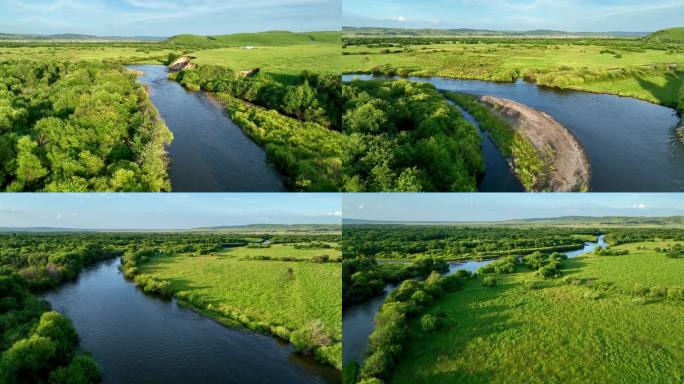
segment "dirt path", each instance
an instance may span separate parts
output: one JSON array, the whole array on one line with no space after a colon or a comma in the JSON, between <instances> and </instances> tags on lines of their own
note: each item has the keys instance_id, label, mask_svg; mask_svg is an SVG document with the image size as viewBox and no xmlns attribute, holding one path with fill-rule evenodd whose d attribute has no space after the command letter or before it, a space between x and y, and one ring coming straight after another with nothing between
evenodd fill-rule
<instances>
[{"instance_id":1,"label":"dirt path","mask_svg":"<svg viewBox=\"0 0 684 384\"><path fill-rule=\"evenodd\" d=\"M591 166L587 154L582 146L570 131L547 114L511 100L489 96L483 96L479 100L488 106L520 133L541 153L545 153L547 146L553 148L553 157L552 161L555 171L551 176L548 184L542 188L554 192L574 192L589 188L591 177Z\"/></svg>"}]
</instances>

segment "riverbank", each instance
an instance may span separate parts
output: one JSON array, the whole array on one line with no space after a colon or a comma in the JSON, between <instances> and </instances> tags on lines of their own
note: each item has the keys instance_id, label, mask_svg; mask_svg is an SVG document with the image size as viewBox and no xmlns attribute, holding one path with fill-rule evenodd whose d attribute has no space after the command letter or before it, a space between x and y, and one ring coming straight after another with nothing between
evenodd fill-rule
<instances>
[{"instance_id":1,"label":"riverbank","mask_svg":"<svg viewBox=\"0 0 684 384\"><path fill-rule=\"evenodd\" d=\"M320 262L307 251L289 247L289 253L301 259L290 262L274 260L245 259L239 249L232 249L223 253L208 255L171 254L152 258L139 264L134 254L127 254L124 258L126 276L144 290L175 298L180 304L227 326L239 326L292 343L297 350L337 369L341 368L341 285L328 283L339 279L341 267L339 263ZM281 247L257 249L259 255L281 254ZM335 255L334 249L315 253L327 252Z\"/></svg>"},{"instance_id":2,"label":"riverbank","mask_svg":"<svg viewBox=\"0 0 684 384\"><path fill-rule=\"evenodd\" d=\"M516 132L520 134L532 144L540 155L544 164L549 164L547 173L532 190L536 191L567 192L587 191L591 180L591 166L585 150L573 134L549 115L522 104L507 99L490 96L481 96L479 100L512 126Z\"/></svg>"}]
</instances>

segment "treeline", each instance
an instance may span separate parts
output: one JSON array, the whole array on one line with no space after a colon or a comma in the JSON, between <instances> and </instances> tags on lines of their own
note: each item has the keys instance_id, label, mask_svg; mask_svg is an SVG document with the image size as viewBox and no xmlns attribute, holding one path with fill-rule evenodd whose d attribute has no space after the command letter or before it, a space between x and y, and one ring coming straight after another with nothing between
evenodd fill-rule
<instances>
[{"instance_id":1,"label":"treeline","mask_svg":"<svg viewBox=\"0 0 684 384\"><path fill-rule=\"evenodd\" d=\"M370 256L382 259L408 259L428 256L450 260L461 260L487 258L510 255L525 255L537 251L549 253L581 249L587 241L594 241L599 231L591 228L525 227L485 226L480 227L437 225L345 225L343 233L343 247L344 257Z\"/></svg>"},{"instance_id":2,"label":"treeline","mask_svg":"<svg viewBox=\"0 0 684 384\"><path fill-rule=\"evenodd\" d=\"M606 234L605 241L614 246L631 243L646 242L665 240L684 241L684 231L679 228L615 228L617 229L612 229Z\"/></svg>"},{"instance_id":3,"label":"treeline","mask_svg":"<svg viewBox=\"0 0 684 384\"><path fill-rule=\"evenodd\" d=\"M442 315L427 314L420 316L433 302L444 294L457 291L463 286L464 281L471 277L469 272L460 270L457 274L444 277L434 271L425 281L405 280L398 289L390 294L375 318L375 327L368 340L367 356L359 372L360 383L367 384L378 384L388 380L402 353L404 344L408 341L408 325L410 320L420 317L421 330L427 334L439 329Z\"/></svg>"},{"instance_id":4,"label":"treeline","mask_svg":"<svg viewBox=\"0 0 684 384\"><path fill-rule=\"evenodd\" d=\"M480 137L475 127L464 119L457 109L448 103L431 84L402 81L353 81L342 86L344 105L343 125L345 133L349 139L349 150L344 157L344 190L351 192L384 191L418 192L423 191L477 191L477 176L485 171L480 146Z\"/></svg>"},{"instance_id":5,"label":"treeline","mask_svg":"<svg viewBox=\"0 0 684 384\"><path fill-rule=\"evenodd\" d=\"M63 63L18 60L0 62L0 180L0 188L9 191L169 191L170 187L167 171L167 159L165 148L172 140L172 135L157 115L143 88L119 66L91 62Z\"/></svg>"},{"instance_id":6,"label":"treeline","mask_svg":"<svg viewBox=\"0 0 684 384\"><path fill-rule=\"evenodd\" d=\"M230 69L213 66L201 66L196 69L185 69L171 76L187 88L212 92L228 106L228 110L234 122L238 124L248 136L265 149L269 159L283 176L286 184L294 190L307 191L339 191L342 183L342 154L345 147L344 138L340 131L342 110L340 91L341 77L330 74L302 73L293 84L283 84L264 74L245 77L235 73Z\"/></svg>"},{"instance_id":7,"label":"treeline","mask_svg":"<svg viewBox=\"0 0 684 384\"><path fill-rule=\"evenodd\" d=\"M517 267L521 266L533 271L537 277L544 278L554 278L562 276L561 270L563 261L568 259L567 255L561 253L555 252L548 254L540 252L535 252L522 257L514 256L504 257L478 269L478 275L493 274L510 274L516 272Z\"/></svg>"},{"instance_id":8,"label":"treeline","mask_svg":"<svg viewBox=\"0 0 684 384\"><path fill-rule=\"evenodd\" d=\"M351 305L382 294L387 284L396 283L411 278L428 276L431 272L448 273L449 267L446 261L428 257L419 259L409 263L391 263L379 264L374 257L351 255L344 253L342 265L343 299L343 306Z\"/></svg>"}]
</instances>

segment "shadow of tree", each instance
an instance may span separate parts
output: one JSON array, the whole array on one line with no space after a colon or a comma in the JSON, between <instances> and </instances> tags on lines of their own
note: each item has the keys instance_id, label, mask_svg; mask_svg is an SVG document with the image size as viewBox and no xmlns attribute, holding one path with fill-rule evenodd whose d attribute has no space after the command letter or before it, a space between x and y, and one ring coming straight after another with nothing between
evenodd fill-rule
<instances>
[{"instance_id":1,"label":"shadow of tree","mask_svg":"<svg viewBox=\"0 0 684 384\"><path fill-rule=\"evenodd\" d=\"M671 72L666 74L666 81L664 85L660 85L641 77L637 78L637 80L641 87L646 90L663 105L675 108L683 106L680 105L684 89L684 72Z\"/></svg>"}]
</instances>

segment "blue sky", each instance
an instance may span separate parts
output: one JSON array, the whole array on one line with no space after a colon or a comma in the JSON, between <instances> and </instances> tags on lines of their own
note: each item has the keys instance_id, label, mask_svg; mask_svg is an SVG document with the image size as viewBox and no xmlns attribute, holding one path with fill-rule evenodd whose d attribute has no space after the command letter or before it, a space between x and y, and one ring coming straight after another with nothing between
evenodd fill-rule
<instances>
[{"instance_id":1,"label":"blue sky","mask_svg":"<svg viewBox=\"0 0 684 384\"><path fill-rule=\"evenodd\" d=\"M340 30L340 0L130 0L0 0L0 33L31 33L42 34L73 33L97 35L145 36L169 36L183 33L206 34L220 34L274 30L309 31Z\"/></svg>"},{"instance_id":2,"label":"blue sky","mask_svg":"<svg viewBox=\"0 0 684 384\"><path fill-rule=\"evenodd\" d=\"M600 193L582 194L566 194L562 193L544 194L486 194L343 194L343 211L345 219L356 219L398 221L492 221L525 218L542 218L566 216L673 216L684 215L684 194L604 194Z\"/></svg>"},{"instance_id":3,"label":"blue sky","mask_svg":"<svg viewBox=\"0 0 684 384\"><path fill-rule=\"evenodd\" d=\"M362 26L420 28L463 28L505 30L518 30L551 29L577 32L584 31L628 31L649 32L669 27L684 26L684 0L660 0L654 1L632 0L431 0L427 1L405 0L343 0L343 26Z\"/></svg>"},{"instance_id":4,"label":"blue sky","mask_svg":"<svg viewBox=\"0 0 684 384\"><path fill-rule=\"evenodd\" d=\"M252 224L333 224L341 222L341 198L339 194L299 194L295 193L269 194L248 193L244 194L126 194L122 193L110 194L89 193L83 194L0 194L0 227L50 227L94 229L181 229L208 226L224 226Z\"/></svg>"}]
</instances>

